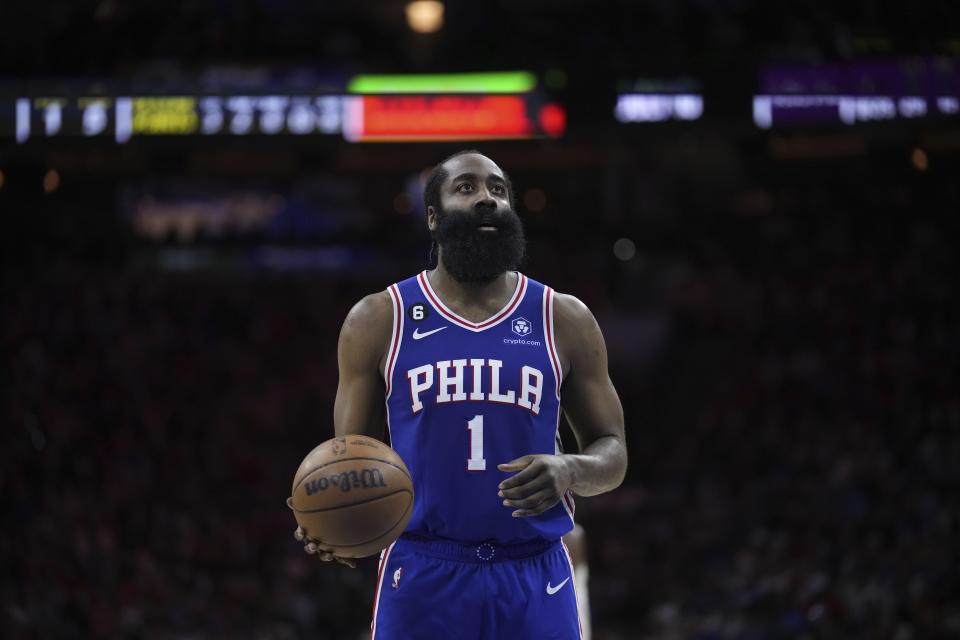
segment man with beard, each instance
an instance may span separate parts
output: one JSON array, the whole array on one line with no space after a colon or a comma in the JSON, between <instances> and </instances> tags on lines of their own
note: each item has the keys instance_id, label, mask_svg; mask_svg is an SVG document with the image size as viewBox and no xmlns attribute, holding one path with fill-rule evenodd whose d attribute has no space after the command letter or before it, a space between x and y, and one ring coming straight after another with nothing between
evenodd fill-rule
<instances>
[{"instance_id":1,"label":"man with beard","mask_svg":"<svg viewBox=\"0 0 960 640\"><path fill-rule=\"evenodd\" d=\"M560 538L574 527L572 495L590 496L612 490L622 482L627 465L622 407L608 374L605 343L592 313L576 298L558 293L516 271L526 249L522 225L515 211L510 179L492 160L473 150L449 156L435 168L425 188L427 223L437 249L437 266L364 298L347 315L338 344L339 380L334 413L336 435L362 434L380 438L386 421L391 446L401 455L411 473L415 492L414 510L404 535L382 552L372 626L374 638L580 638L571 559ZM557 431L561 406L577 438L581 453L562 454ZM354 565L296 530L308 552Z\"/></svg>"}]
</instances>

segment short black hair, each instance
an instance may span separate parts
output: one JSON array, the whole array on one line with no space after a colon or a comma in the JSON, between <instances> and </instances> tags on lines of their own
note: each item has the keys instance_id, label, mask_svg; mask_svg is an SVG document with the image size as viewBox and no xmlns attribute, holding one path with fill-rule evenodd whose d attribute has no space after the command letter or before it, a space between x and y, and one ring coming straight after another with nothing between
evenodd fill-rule
<instances>
[{"instance_id":1,"label":"short black hair","mask_svg":"<svg viewBox=\"0 0 960 640\"><path fill-rule=\"evenodd\" d=\"M471 154L481 155L485 157L490 157L475 149L465 149L452 154L444 159L435 166L431 172L425 184L423 197L424 201L424 213L431 205L436 209L440 209L440 188L445 179L448 177L448 172L444 169L444 165L449 161L462 155ZM508 198L511 208L515 210L514 194L512 184L508 175L504 172L503 176L506 184Z\"/></svg>"}]
</instances>

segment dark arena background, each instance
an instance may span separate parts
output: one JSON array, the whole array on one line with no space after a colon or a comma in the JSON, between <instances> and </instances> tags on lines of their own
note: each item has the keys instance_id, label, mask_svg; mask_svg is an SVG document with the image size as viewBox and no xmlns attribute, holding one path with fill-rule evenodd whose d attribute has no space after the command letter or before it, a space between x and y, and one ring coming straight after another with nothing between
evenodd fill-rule
<instances>
[{"instance_id":1,"label":"dark arena background","mask_svg":"<svg viewBox=\"0 0 960 640\"><path fill-rule=\"evenodd\" d=\"M352 570L305 555L284 502L299 461L332 433L337 334L347 310L359 298L426 267L430 245L421 198L425 171L458 148L478 148L510 174L530 243L523 271L587 302L605 333L615 385L625 406L630 465L623 487L577 503L587 538L593 639L960 638L960 324L957 279L960 274L960 9L952 2L771 3L747 0L647 1L528 0L477 2L198 0L177 3L106 0L9 0L0 4L0 214L3 270L0 465L0 634L5 638L367 638L377 559Z\"/></svg>"}]
</instances>

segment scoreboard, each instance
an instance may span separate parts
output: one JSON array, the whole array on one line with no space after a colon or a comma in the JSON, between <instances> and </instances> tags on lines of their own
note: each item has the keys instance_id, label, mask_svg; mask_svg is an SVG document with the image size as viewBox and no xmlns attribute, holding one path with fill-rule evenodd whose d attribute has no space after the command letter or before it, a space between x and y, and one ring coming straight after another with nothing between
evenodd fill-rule
<instances>
[{"instance_id":1,"label":"scoreboard","mask_svg":"<svg viewBox=\"0 0 960 640\"><path fill-rule=\"evenodd\" d=\"M326 135L343 133L344 96L272 95L256 96L224 95L210 96L167 95L163 96L98 96L15 98L13 131L16 141L22 144L35 137L75 136L112 138L118 143L125 143L135 136L295 135Z\"/></svg>"},{"instance_id":2,"label":"scoreboard","mask_svg":"<svg viewBox=\"0 0 960 640\"><path fill-rule=\"evenodd\" d=\"M793 94L779 95L754 95L753 104L754 123L765 130L774 126L805 125L852 125L860 123L900 119L912 119L939 116L954 116L960 113L960 97L953 95L925 96L920 95L904 96L885 95L863 96L851 95Z\"/></svg>"},{"instance_id":3,"label":"scoreboard","mask_svg":"<svg viewBox=\"0 0 960 640\"><path fill-rule=\"evenodd\" d=\"M566 113L563 107L535 89L532 74L470 74L437 76L442 82L431 82L429 77L416 77L417 83L403 82L403 77L385 84L381 77L363 78L344 87L346 93L287 93L239 94L190 92L153 95L126 95L118 92L95 95L71 92L51 94L0 96L0 139L25 144L38 138L77 137L111 140L121 145L135 138L159 137L272 136L341 136L349 142L416 141L559 137L566 131Z\"/></svg>"},{"instance_id":4,"label":"scoreboard","mask_svg":"<svg viewBox=\"0 0 960 640\"><path fill-rule=\"evenodd\" d=\"M294 75L279 77L246 72L186 80L158 92L142 78L137 86L106 82L83 85L76 81L54 87L0 86L0 143L28 144L35 140L68 137L98 139L124 144L136 138L279 136L302 137L340 137L349 142L390 142L550 138L562 137L567 131L567 110L538 86L536 76L527 71L453 74L373 75L299 82ZM960 59L949 57L919 57L818 65L762 67L754 94L737 96L735 119L752 120L759 129L790 127L841 127L881 121L956 118L960 113ZM705 93L696 79L684 77L662 80L641 79L619 84L612 116L619 123L703 122L705 114L730 113L731 96Z\"/></svg>"},{"instance_id":5,"label":"scoreboard","mask_svg":"<svg viewBox=\"0 0 960 640\"><path fill-rule=\"evenodd\" d=\"M834 125L849 126L871 122L947 117L960 115L960 60L949 57L917 57L805 66L773 66L762 68L760 76L760 92L753 97L753 121L759 128L766 129L783 126L812 125Z\"/></svg>"}]
</instances>

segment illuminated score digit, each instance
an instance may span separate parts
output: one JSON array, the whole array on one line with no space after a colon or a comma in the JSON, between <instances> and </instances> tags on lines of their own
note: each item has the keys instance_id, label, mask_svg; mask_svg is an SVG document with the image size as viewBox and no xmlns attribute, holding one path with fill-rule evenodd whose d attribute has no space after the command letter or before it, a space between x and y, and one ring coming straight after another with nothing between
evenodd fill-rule
<instances>
[{"instance_id":1,"label":"illuminated score digit","mask_svg":"<svg viewBox=\"0 0 960 640\"><path fill-rule=\"evenodd\" d=\"M338 96L324 96L316 99L316 103L319 109L319 128L323 133L332 134L341 132L342 126L343 100Z\"/></svg>"},{"instance_id":2,"label":"illuminated score digit","mask_svg":"<svg viewBox=\"0 0 960 640\"><path fill-rule=\"evenodd\" d=\"M287 97L279 96L266 96L259 99L258 105L261 112L260 119L260 129L263 133L271 135L277 134L282 132L284 125L284 116L287 105L289 101Z\"/></svg>"},{"instance_id":3,"label":"illuminated score digit","mask_svg":"<svg viewBox=\"0 0 960 640\"><path fill-rule=\"evenodd\" d=\"M238 135L245 135L251 132L254 119L254 102L253 98L246 96L235 96L227 98L227 107L234 114L229 125L231 133Z\"/></svg>"},{"instance_id":4,"label":"illuminated score digit","mask_svg":"<svg viewBox=\"0 0 960 640\"><path fill-rule=\"evenodd\" d=\"M79 105L82 110L82 131L84 136L93 136L101 134L106 130L108 124L107 105L107 101L100 99L79 99Z\"/></svg>"},{"instance_id":5,"label":"illuminated score digit","mask_svg":"<svg viewBox=\"0 0 960 640\"><path fill-rule=\"evenodd\" d=\"M31 124L31 111L29 98L18 98L16 102L16 139L18 144L22 144L28 140L30 136Z\"/></svg>"},{"instance_id":6,"label":"illuminated score digit","mask_svg":"<svg viewBox=\"0 0 960 640\"><path fill-rule=\"evenodd\" d=\"M955 114L960 112L960 100L955 96L939 96L936 100L937 108L941 113L948 114Z\"/></svg>"},{"instance_id":7,"label":"illuminated score digit","mask_svg":"<svg viewBox=\"0 0 960 640\"><path fill-rule=\"evenodd\" d=\"M200 100L201 120L201 133L208 135L217 134L222 130L224 121L223 102L221 98L215 97L205 97Z\"/></svg>"},{"instance_id":8,"label":"illuminated score digit","mask_svg":"<svg viewBox=\"0 0 960 640\"><path fill-rule=\"evenodd\" d=\"M60 132L62 125L62 112L64 101L59 99L37 99L34 103L36 107L42 109L45 134L48 136L53 136Z\"/></svg>"},{"instance_id":9,"label":"illuminated score digit","mask_svg":"<svg viewBox=\"0 0 960 640\"><path fill-rule=\"evenodd\" d=\"M127 142L131 138L133 129L132 123L133 119L133 112L132 99L129 97L117 97L115 103L115 139L117 143L122 144Z\"/></svg>"},{"instance_id":10,"label":"illuminated score digit","mask_svg":"<svg viewBox=\"0 0 960 640\"><path fill-rule=\"evenodd\" d=\"M287 118L287 127L291 133L298 135L310 134L316 125L316 118L311 104L309 98L299 97L294 97L291 102L291 106Z\"/></svg>"}]
</instances>

